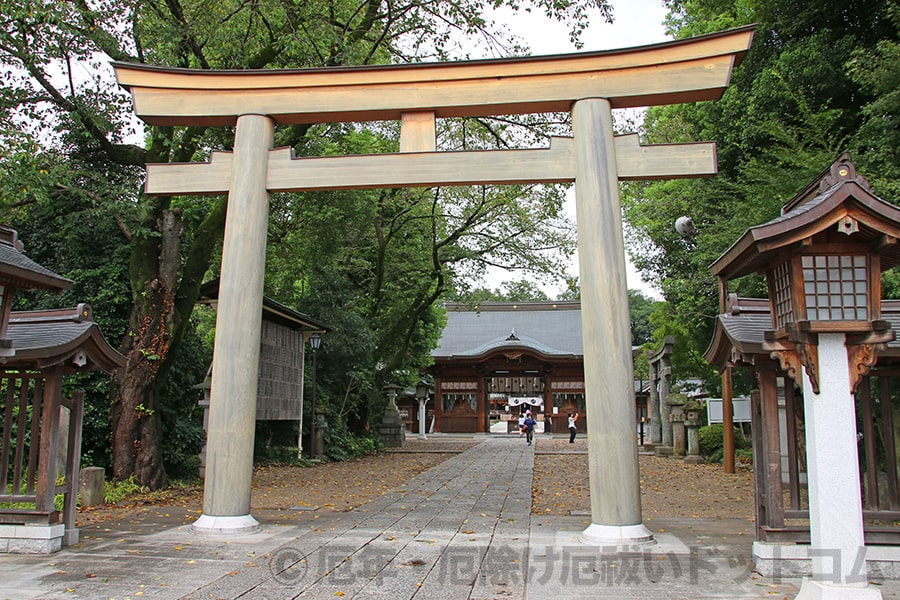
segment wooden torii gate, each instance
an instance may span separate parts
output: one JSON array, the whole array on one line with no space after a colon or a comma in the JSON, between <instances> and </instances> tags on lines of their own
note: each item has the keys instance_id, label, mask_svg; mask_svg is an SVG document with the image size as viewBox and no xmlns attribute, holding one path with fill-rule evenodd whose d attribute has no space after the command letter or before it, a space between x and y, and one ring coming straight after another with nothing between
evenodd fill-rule
<instances>
[{"instance_id":1,"label":"wooden torii gate","mask_svg":"<svg viewBox=\"0 0 900 600\"><path fill-rule=\"evenodd\" d=\"M636 136L614 137L611 109L718 99L729 83L732 70L749 48L754 29L747 26L701 37L629 49L576 54L462 62L265 71L213 71L150 67L138 64L114 63L119 83L131 91L137 115L151 125L237 126L233 152L214 152L209 163L148 165L147 194L229 194L223 247L218 322L228 325L216 328L203 513L193 526L199 532L236 532L259 527L250 510L256 386L269 193L283 191L555 182L575 182L581 289L592 523L582 534L583 542L602 545L653 540L642 523L637 450L634 436L632 362L623 235L618 192L618 180L705 176L716 173L715 143L641 147ZM436 152L435 119L448 117L504 115L572 111L573 138L554 138L547 149L463 152ZM400 120L400 153L294 159L289 149L272 149L275 124Z\"/></svg>"}]
</instances>

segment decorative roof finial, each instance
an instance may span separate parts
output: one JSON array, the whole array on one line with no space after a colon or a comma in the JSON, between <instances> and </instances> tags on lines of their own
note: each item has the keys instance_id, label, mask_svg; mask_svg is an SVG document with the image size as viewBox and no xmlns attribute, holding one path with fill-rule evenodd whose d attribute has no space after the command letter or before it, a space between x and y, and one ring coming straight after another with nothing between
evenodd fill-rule
<instances>
[{"instance_id":1,"label":"decorative roof finial","mask_svg":"<svg viewBox=\"0 0 900 600\"><path fill-rule=\"evenodd\" d=\"M819 188L820 193L825 191L830 188L845 181L854 181L869 192L871 189L868 180L864 177L856 174L856 168L850 157L849 153L843 152L838 158L830 167L830 174L823 177L820 183Z\"/></svg>"}]
</instances>

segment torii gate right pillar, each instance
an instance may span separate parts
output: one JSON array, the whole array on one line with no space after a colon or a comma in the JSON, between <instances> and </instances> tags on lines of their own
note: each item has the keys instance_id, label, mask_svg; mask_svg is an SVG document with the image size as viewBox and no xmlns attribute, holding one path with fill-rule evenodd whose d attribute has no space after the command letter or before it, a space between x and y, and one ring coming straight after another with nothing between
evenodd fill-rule
<instances>
[{"instance_id":1,"label":"torii gate right pillar","mask_svg":"<svg viewBox=\"0 0 900 600\"><path fill-rule=\"evenodd\" d=\"M590 478L591 524L582 534L582 542L598 545L650 542L653 535L642 525L637 447L634 438L631 338L625 262L611 106L607 99L595 98L576 101L572 111L576 169L576 212L582 311L582 324Z\"/></svg>"}]
</instances>

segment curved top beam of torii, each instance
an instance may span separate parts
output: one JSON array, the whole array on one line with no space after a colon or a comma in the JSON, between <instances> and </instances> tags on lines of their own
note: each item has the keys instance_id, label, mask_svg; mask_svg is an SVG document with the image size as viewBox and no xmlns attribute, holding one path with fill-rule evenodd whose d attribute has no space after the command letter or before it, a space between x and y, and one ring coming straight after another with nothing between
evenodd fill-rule
<instances>
[{"instance_id":1,"label":"curved top beam of torii","mask_svg":"<svg viewBox=\"0 0 900 600\"><path fill-rule=\"evenodd\" d=\"M437 118L568 111L575 100L591 97L608 98L613 109L718 99L730 81L731 73L751 45L753 26L746 26L708 35L634 48L573 54L437 63L284 70L201 70L160 67L114 62L118 82L132 92L136 114L151 125L234 125L240 114L259 114L271 117L277 124L385 120L394 120L411 111L432 111Z\"/></svg>"},{"instance_id":2,"label":"curved top beam of torii","mask_svg":"<svg viewBox=\"0 0 900 600\"><path fill-rule=\"evenodd\" d=\"M216 71L166 68L114 63L119 82L132 91L137 115L154 125L234 125L240 115L261 114L280 124L401 119L401 153L361 156L322 157L293 160L289 148L270 152L265 186L270 192L389 187L567 182L575 180L572 138L555 138L548 149L471 152L434 152L434 119L439 117L476 116L570 110L576 100L593 97L606 98L612 108L707 100L719 97L728 85L733 68L748 50L754 28L744 27L705 36L629 49L576 54L477 61L321 69ZM636 135L615 139L618 180L708 176L717 172L714 143L640 146ZM149 165L145 191L149 194L218 194L228 192L233 155L229 152L214 152L209 163Z\"/></svg>"}]
</instances>

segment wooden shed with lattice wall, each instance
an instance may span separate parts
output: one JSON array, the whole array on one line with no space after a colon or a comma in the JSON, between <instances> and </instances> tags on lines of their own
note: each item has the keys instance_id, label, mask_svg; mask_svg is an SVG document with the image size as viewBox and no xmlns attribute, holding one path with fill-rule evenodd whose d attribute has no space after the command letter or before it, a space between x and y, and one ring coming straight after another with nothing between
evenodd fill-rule
<instances>
[{"instance_id":1,"label":"wooden shed with lattice wall","mask_svg":"<svg viewBox=\"0 0 900 600\"><path fill-rule=\"evenodd\" d=\"M263 297L257 396L256 421L294 420L299 422L300 433L303 429L303 392L305 353L305 342L314 334L321 334L328 331L327 327L305 315L287 307L267 297ZM200 302L216 307L219 279L204 284L201 288ZM205 392L200 402L204 409L204 429L207 430L212 366L206 378L198 387ZM205 445L201 455L200 476L205 474ZM297 447L302 447L302 434Z\"/></svg>"}]
</instances>

